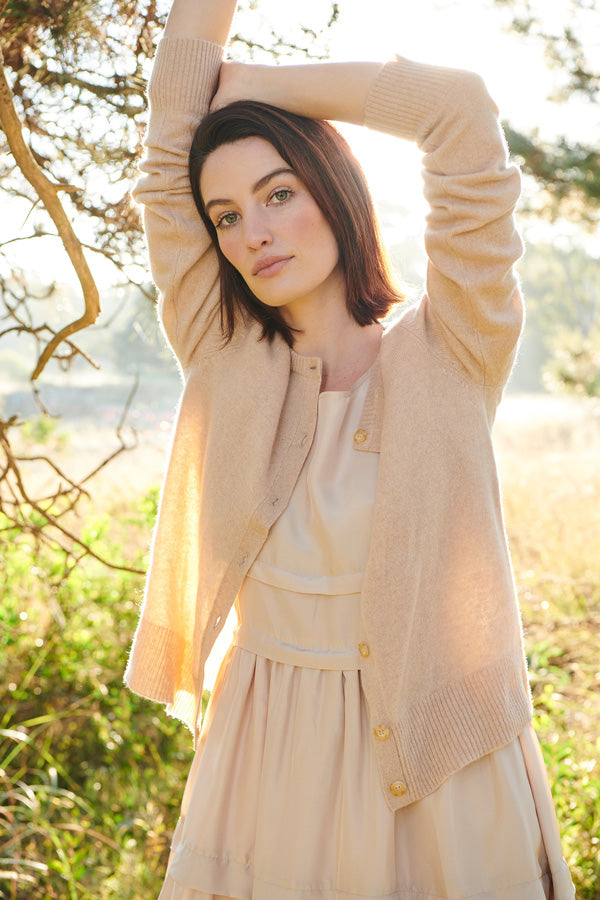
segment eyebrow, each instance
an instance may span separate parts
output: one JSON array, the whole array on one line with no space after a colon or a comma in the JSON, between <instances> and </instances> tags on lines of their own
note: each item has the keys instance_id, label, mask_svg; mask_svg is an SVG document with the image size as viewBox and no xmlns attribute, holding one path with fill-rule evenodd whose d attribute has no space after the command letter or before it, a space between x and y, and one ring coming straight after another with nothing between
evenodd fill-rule
<instances>
[{"instance_id":1,"label":"eyebrow","mask_svg":"<svg viewBox=\"0 0 600 900\"><path fill-rule=\"evenodd\" d=\"M274 177L281 174L290 174L295 175L295 173L290 167L280 167L265 175L258 180L252 187L252 193L255 194L259 192ZM205 211L207 214L213 206L222 205L227 205L233 203L233 200L225 198L216 198L209 201L205 206Z\"/></svg>"}]
</instances>

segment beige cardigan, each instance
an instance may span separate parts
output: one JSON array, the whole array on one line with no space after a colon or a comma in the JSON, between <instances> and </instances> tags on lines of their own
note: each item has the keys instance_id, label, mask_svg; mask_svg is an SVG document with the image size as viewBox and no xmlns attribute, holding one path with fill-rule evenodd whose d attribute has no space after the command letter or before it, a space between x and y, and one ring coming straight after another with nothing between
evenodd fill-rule
<instances>
[{"instance_id":1,"label":"beige cardigan","mask_svg":"<svg viewBox=\"0 0 600 900\"><path fill-rule=\"evenodd\" d=\"M356 438L356 452L380 452L373 531L362 596L362 678L384 794L392 810L431 793L457 769L511 741L528 723L531 711L519 616L504 529L490 431L522 325L522 303L512 266L523 250L511 216L521 188L517 170L509 165L495 107L478 75L398 60L388 63L374 79L365 110L365 125L417 142L423 153L425 194L430 207L425 241L428 258L426 296L385 331ZM192 134L214 90L222 48L195 40L162 39L149 85L151 110L142 175L134 194L143 205L153 276L161 294L160 311L166 335L180 363L185 382L163 488L143 606L126 673L126 682L134 692L164 703L193 730L197 725L205 662L245 576L275 520L287 504L314 435L321 376L321 360L297 355L283 340L261 341L256 323L242 327L224 350L218 324L219 287L216 254L194 207L188 184L187 157Z\"/></svg>"}]
</instances>

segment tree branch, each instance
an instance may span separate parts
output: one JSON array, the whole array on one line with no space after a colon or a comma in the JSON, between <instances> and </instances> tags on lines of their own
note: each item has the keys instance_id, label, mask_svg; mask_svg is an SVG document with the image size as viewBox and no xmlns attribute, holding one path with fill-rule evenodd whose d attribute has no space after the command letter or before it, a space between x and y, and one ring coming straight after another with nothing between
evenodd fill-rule
<instances>
[{"instance_id":1,"label":"tree branch","mask_svg":"<svg viewBox=\"0 0 600 900\"><path fill-rule=\"evenodd\" d=\"M0 49L0 120L13 156L22 173L37 193L54 223L81 285L85 307L83 315L57 332L41 353L31 377L32 382L36 380L42 372L58 345L72 334L92 324L96 319L100 311L99 293L83 252L82 246L77 238L58 196L61 186L50 181L34 158L23 137L22 126L14 105L12 93L5 74L2 55Z\"/></svg>"}]
</instances>

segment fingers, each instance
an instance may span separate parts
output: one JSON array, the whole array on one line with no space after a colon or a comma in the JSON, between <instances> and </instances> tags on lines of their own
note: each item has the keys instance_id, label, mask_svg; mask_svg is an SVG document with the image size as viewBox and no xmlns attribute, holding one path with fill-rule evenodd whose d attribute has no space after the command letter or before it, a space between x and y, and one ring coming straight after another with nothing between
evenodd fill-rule
<instances>
[{"instance_id":1,"label":"fingers","mask_svg":"<svg viewBox=\"0 0 600 900\"><path fill-rule=\"evenodd\" d=\"M212 112L225 106L237 99L242 99L242 96L236 96L235 84L233 82L233 68L236 64L229 61L223 61L220 68L219 77L216 90L210 105L209 110Z\"/></svg>"},{"instance_id":2,"label":"fingers","mask_svg":"<svg viewBox=\"0 0 600 900\"><path fill-rule=\"evenodd\" d=\"M231 61L224 61L221 66L218 84L209 109L213 111L238 100L251 100L269 102L273 102L273 85L277 78L277 67L266 66L258 64L247 64Z\"/></svg>"}]
</instances>

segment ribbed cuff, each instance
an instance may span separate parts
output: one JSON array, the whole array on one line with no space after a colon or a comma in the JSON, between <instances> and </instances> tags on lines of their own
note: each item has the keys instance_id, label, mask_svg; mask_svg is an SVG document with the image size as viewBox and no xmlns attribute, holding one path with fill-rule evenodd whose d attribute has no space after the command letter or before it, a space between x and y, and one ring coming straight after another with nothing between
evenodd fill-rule
<instances>
[{"instance_id":1,"label":"ribbed cuff","mask_svg":"<svg viewBox=\"0 0 600 900\"><path fill-rule=\"evenodd\" d=\"M133 692L149 699L164 703L171 703L174 699L182 657L182 638L169 629L145 621L142 615L134 640L124 676L125 685Z\"/></svg>"},{"instance_id":2,"label":"ribbed cuff","mask_svg":"<svg viewBox=\"0 0 600 900\"><path fill-rule=\"evenodd\" d=\"M427 135L437 120L445 98L456 76L461 74L459 70L417 63L398 57L384 66L375 78L366 100L364 124L368 127L409 140L418 141Z\"/></svg>"},{"instance_id":3,"label":"ribbed cuff","mask_svg":"<svg viewBox=\"0 0 600 900\"><path fill-rule=\"evenodd\" d=\"M194 39L163 37L159 42L148 87L149 100L154 110L162 108L193 110L203 112L207 109L215 91L224 50L220 45L211 42Z\"/></svg>"}]
</instances>

